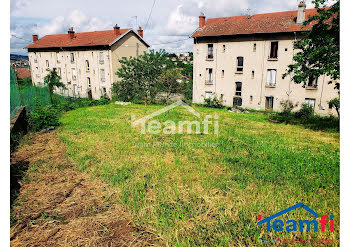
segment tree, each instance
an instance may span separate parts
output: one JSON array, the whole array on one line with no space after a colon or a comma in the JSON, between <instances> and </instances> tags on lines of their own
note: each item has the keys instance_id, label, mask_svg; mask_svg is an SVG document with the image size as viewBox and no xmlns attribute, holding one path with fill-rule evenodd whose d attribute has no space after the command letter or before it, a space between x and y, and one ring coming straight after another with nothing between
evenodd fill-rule
<instances>
[{"instance_id":1,"label":"tree","mask_svg":"<svg viewBox=\"0 0 350 247\"><path fill-rule=\"evenodd\" d=\"M148 53L145 53L137 57L123 58L119 60L121 67L116 73L120 79L122 80L113 84L113 93L116 98L123 101L141 101L146 104L153 102L158 91L159 84L159 80L164 71L174 67L171 60L167 59L168 55L164 50L156 51L152 50Z\"/></svg>"},{"instance_id":2,"label":"tree","mask_svg":"<svg viewBox=\"0 0 350 247\"><path fill-rule=\"evenodd\" d=\"M335 108L336 112L337 110L338 117L340 117L340 98L335 98L333 99L328 102L329 106L331 109L334 108Z\"/></svg>"},{"instance_id":3,"label":"tree","mask_svg":"<svg viewBox=\"0 0 350 247\"><path fill-rule=\"evenodd\" d=\"M182 76L180 72L177 68L172 68L174 69L165 70L161 76L159 86L159 91L165 93L165 96L166 104L168 104L172 95L179 93L184 93L186 89L186 81L181 79Z\"/></svg>"},{"instance_id":4,"label":"tree","mask_svg":"<svg viewBox=\"0 0 350 247\"><path fill-rule=\"evenodd\" d=\"M52 102L52 95L55 87L60 88L66 89L64 88L66 88L64 84L60 81L61 79L61 78L57 73L55 68L53 68L53 70L46 69L49 73L44 77L44 83L48 85L49 92L50 98L51 104Z\"/></svg>"},{"instance_id":5,"label":"tree","mask_svg":"<svg viewBox=\"0 0 350 247\"><path fill-rule=\"evenodd\" d=\"M311 31L306 32L302 39L295 41L294 46L295 49L299 50L293 58L294 64L289 65L287 71L283 76L283 78L290 74L292 75L292 79L296 84L304 83L304 87L308 79L317 78L322 75L330 76L334 80L339 80L340 65L339 60L340 55L339 40L339 34L340 2L339 0L333 5L330 7L325 7L327 0L312 0L317 10L317 15L311 16L303 23L303 28L308 25L313 25ZM339 90L339 83L336 83L334 88Z\"/></svg>"}]
</instances>

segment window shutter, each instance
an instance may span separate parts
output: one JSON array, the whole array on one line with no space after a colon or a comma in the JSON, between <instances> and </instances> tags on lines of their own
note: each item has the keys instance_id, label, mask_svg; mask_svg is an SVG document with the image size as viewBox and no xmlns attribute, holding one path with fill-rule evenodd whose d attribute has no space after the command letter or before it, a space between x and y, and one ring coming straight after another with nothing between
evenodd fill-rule
<instances>
[{"instance_id":1,"label":"window shutter","mask_svg":"<svg viewBox=\"0 0 350 247\"><path fill-rule=\"evenodd\" d=\"M206 81L209 81L209 69L206 69Z\"/></svg>"},{"instance_id":2,"label":"window shutter","mask_svg":"<svg viewBox=\"0 0 350 247\"><path fill-rule=\"evenodd\" d=\"M271 70L268 70L267 77L267 85L271 85L272 80L271 77Z\"/></svg>"},{"instance_id":3,"label":"window shutter","mask_svg":"<svg viewBox=\"0 0 350 247\"><path fill-rule=\"evenodd\" d=\"M276 83L276 70L271 70L271 82L272 84L270 85L275 85Z\"/></svg>"}]
</instances>

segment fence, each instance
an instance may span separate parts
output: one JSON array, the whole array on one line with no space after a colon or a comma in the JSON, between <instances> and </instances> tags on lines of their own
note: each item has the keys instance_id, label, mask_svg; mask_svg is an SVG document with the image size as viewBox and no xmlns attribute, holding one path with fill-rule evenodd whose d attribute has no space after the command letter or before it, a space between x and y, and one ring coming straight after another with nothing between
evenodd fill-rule
<instances>
[{"instance_id":1,"label":"fence","mask_svg":"<svg viewBox=\"0 0 350 247\"><path fill-rule=\"evenodd\" d=\"M10 117L12 118L20 106L26 106L28 111L33 110L36 104L36 100L39 100L42 105L50 105L50 95L47 87L41 87L30 85L19 85L17 81L16 75L14 70L11 66L10 79L10 104L11 110Z\"/></svg>"}]
</instances>

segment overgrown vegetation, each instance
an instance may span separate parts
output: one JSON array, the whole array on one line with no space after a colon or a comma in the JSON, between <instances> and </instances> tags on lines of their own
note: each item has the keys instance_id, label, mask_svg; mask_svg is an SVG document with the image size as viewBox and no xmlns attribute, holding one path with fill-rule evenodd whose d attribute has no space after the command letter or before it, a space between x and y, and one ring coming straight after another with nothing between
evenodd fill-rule
<instances>
[{"instance_id":1,"label":"overgrown vegetation","mask_svg":"<svg viewBox=\"0 0 350 247\"><path fill-rule=\"evenodd\" d=\"M157 51L152 50L149 52L137 57L123 58L119 61L121 64L121 68L116 73L121 80L113 84L112 91L113 95L113 99L130 102L147 104L158 103L157 96L161 93L166 93L165 103L169 103L169 99L172 94L178 94L176 93L185 94L187 98L191 94L185 91L193 88L187 85L193 81L191 80L182 79L182 70L177 67L174 62L169 59L169 54L163 50Z\"/></svg>"},{"instance_id":2,"label":"overgrown vegetation","mask_svg":"<svg viewBox=\"0 0 350 247\"><path fill-rule=\"evenodd\" d=\"M217 98L219 97L215 94L210 97L206 98L204 98L204 107L215 108L217 108L221 109L225 107L223 104L223 102L222 98Z\"/></svg>"},{"instance_id":3,"label":"overgrown vegetation","mask_svg":"<svg viewBox=\"0 0 350 247\"><path fill-rule=\"evenodd\" d=\"M296 125L277 124L272 122L263 114L253 113L245 114L228 112L221 109L194 107L202 116L218 114L219 118L219 134L197 135L193 134L167 135L163 133L140 135L140 127L131 127L130 120L133 115L138 119L161 109L162 106L151 105L147 106L133 104L125 106L111 104L92 108L82 108L67 113L61 118L62 124L58 131L67 147L67 152L82 170L103 178L107 182L114 186L118 201L132 213L133 222L150 232L157 234L167 246L259 246L259 238L270 239L277 238L288 239L303 238L307 239L326 238L334 240L337 246L339 235L339 133L315 131ZM296 203L301 202L321 213L332 213L335 217L335 231L294 233L280 232L266 232L265 228L257 227L257 215L269 216ZM187 121L198 120L193 114L178 106L166 114L159 115L155 119L160 120ZM304 210L294 210L293 217L297 219L307 219L311 216ZM285 215L280 218L284 220L291 216Z\"/></svg>"}]
</instances>

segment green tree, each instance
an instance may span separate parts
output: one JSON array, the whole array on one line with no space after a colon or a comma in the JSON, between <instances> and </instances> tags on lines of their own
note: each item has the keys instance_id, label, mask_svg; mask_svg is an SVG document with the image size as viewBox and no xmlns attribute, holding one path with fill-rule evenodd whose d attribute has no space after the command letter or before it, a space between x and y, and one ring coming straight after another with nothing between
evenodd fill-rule
<instances>
[{"instance_id":1,"label":"green tree","mask_svg":"<svg viewBox=\"0 0 350 247\"><path fill-rule=\"evenodd\" d=\"M339 41L339 34L340 2L339 0L330 7L325 7L327 0L314 0L313 2L317 10L317 14L308 18L303 24L303 28L308 25L313 25L311 31L306 32L300 40L295 41L294 48L299 51L293 56L294 63L288 66L287 72L283 74L283 78L290 74L291 74L293 81L298 84L301 83L305 83L311 78L317 78L322 75L330 76L334 81L339 79L340 66L339 61L340 54ZM336 83L334 88L339 90L339 83Z\"/></svg>"},{"instance_id":2,"label":"green tree","mask_svg":"<svg viewBox=\"0 0 350 247\"><path fill-rule=\"evenodd\" d=\"M182 76L178 68L172 68L174 69L165 70L161 76L160 79L159 87L158 88L160 92L164 92L165 96L166 104L168 104L171 98L174 94L183 93L184 93L186 89L187 83L185 80L181 79Z\"/></svg>"},{"instance_id":3,"label":"green tree","mask_svg":"<svg viewBox=\"0 0 350 247\"><path fill-rule=\"evenodd\" d=\"M47 69L48 73L49 72L44 78L44 83L47 84L49 90L50 100L52 105L52 98L53 92L55 87L60 88L66 89L64 88L66 88L64 84L60 81L61 79L61 78L57 73L55 68L51 69L53 70Z\"/></svg>"},{"instance_id":4,"label":"green tree","mask_svg":"<svg viewBox=\"0 0 350 247\"><path fill-rule=\"evenodd\" d=\"M116 73L120 79L122 80L113 84L113 94L118 100L127 101L141 101L146 104L154 102L155 97L158 92L159 86L159 80L164 71L174 67L173 63L168 58L169 55L163 50L157 51L151 50L149 53L145 53L137 57L123 58L119 61L121 65L120 69Z\"/></svg>"},{"instance_id":5,"label":"green tree","mask_svg":"<svg viewBox=\"0 0 350 247\"><path fill-rule=\"evenodd\" d=\"M335 108L336 112L337 110L338 117L340 117L340 98L335 98L331 100L327 103L329 103L329 107L331 108Z\"/></svg>"}]
</instances>

